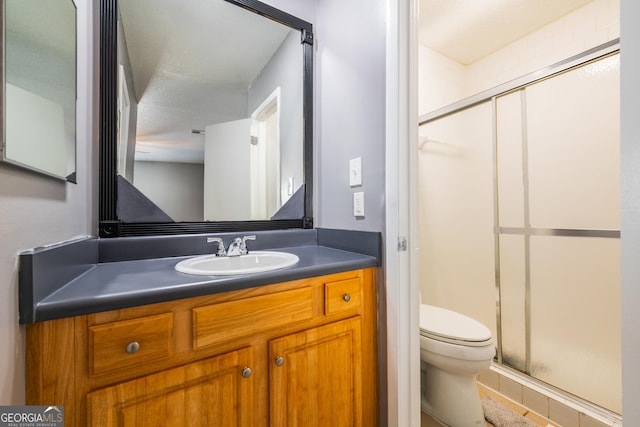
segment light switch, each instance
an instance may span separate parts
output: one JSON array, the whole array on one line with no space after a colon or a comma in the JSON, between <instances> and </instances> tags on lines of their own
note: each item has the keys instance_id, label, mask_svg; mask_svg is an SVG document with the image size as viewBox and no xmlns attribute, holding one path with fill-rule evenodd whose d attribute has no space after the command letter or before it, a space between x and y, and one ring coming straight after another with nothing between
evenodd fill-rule
<instances>
[{"instance_id":1,"label":"light switch","mask_svg":"<svg viewBox=\"0 0 640 427\"><path fill-rule=\"evenodd\" d=\"M362 185L362 161L361 157L350 159L349 166L349 182L351 187Z\"/></svg>"},{"instance_id":2,"label":"light switch","mask_svg":"<svg viewBox=\"0 0 640 427\"><path fill-rule=\"evenodd\" d=\"M293 195L294 183L294 177L290 177L288 178L287 195L289 196Z\"/></svg>"},{"instance_id":3,"label":"light switch","mask_svg":"<svg viewBox=\"0 0 640 427\"><path fill-rule=\"evenodd\" d=\"M353 194L353 213L355 217L363 217L365 216L364 205L364 192L357 192Z\"/></svg>"}]
</instances>

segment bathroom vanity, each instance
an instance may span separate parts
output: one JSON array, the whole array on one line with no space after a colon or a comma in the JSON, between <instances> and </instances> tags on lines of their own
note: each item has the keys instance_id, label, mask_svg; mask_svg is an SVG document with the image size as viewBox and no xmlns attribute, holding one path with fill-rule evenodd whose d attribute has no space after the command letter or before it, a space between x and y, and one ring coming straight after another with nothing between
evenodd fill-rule
<instances>
[{"instance_id":1,"label":"bathroom vanity","mask_svg":"<svg viewBox=\"0 0 640 427\"><path fill-rule=\"evenodd\" d=\"M301 245L281 249L299 255L298 265L273 272L241 276L193 276L173 271L174 264L186 258L181 256L100 262L33 305L33 322L27 324L27 405L64 405L67 426L256 426L311 425L324 426L377 426L378 397L376 257L303 241ZM122 286L133 286L132 296L145 294L151 303L130 302L118 289ZM39 265L49 265L37 257L51 251L25 254L35 279ZM313 236L316 229L275 233L280 235ZM145 279L162 278L165 294L151 283L139 284ZM173 239L200 241L202 237L169 237ZM104 247L102 256L109 257L109 247ZM258 241L270 240L259 232Z\"/></svg>"},{"instance_id":2,"label":"bathroom vanity","mask_svg":"<svg viewBox=\"0 0 640 427\"><path fill-rule=\"evenodd\" d=\"M27 251L20 255L19 319L27 329L27 405L64 406L66 426L82 427L123 426L376 426L378 416L377 269L381 264L381 239L378 233L315 229L313 213L313 92L314 37L312 24L257 0L182 2L179 15L173 8L155 1L153 13L139 0L100 0L100 146L98 236ZM181 154L184 141L202 143L227 155L241 146L243 152L232 158L214 157L207 167L204 148L194 164L203 164L204 177L155 175L151 192L133 187L134 163L182 163L184 158L162 157L160 162L143 162L153 142L145 141L146 150L135 150L135 131L179 106L184 109L141 133L160 137L162 151L179 138L173 154ZM213 240L238 241L250 251L277 251L297 256L298 262L285 268L251 273L198 275L176 270L177 264L192 257L215 255ZM256 119L235 139L215 133L225 124L250 121ZM167 128L180 117L188 117L192 131L185 140L182 123L174 131ZM194 35L193 39L175 36L170 44L156 42L169 34ZM143 57L154 69L138 73L137 61ZM172 94L146 101L144 94ZM144 116L153 105L161 112ZM202 76L214 78L207 86ZM187 201L194 202L184 215Z\"/></svg>"}]
</instances>

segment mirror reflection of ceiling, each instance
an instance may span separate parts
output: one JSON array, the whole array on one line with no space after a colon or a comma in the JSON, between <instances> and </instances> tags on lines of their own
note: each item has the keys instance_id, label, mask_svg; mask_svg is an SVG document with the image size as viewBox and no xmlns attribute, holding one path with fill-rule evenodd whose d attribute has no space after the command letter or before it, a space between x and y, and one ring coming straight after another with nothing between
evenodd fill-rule
<instances>
[{"instance_id":1,"label":"mirror reflection of ceiling","mask_svg":"<svg viewBox=\"0 0 640 427\"><path fill-rule=\"evenodd\" d=\"M247 117L247 90L292 29L222 0L198 1L170 0L120 0L119 11L132 70L136 96L139 102L136 144L136 160L149 161L179 161L193 163L204 163L204 135L191 133L193 129L202 131L208 125Z\"/></svg>"},{"instance_id":2,"label":"mirror reflection of ceiling","mask_svg":"<svg viewBox=\"0 0 640 427\"><path fill-rule=\"evenodd\" d=\"M463 65L468 65L496 51L551 22L591 2L593 0L420 0L420 18L419 27L421 43Z\"/></svg>"},{"instance_id":3,"label":"mirror reflection of ceiling","mask_svg":"<svg viewBox=\"0 0 640 427\"><path fill-rule=\"evenodd\" d=\"M60 2L60 0L41 0L37 2L13 1L6 3L6 13L9 18L5 22L6 42L10 44L5 52L7 64L5 68L6 81L62 104L71 112L75 107L75 96L68 96L69 91L75 93L75 49L76 45L75 18L75 7L71 0ZM42 63L48 64L46 73L42 72Z\"/></svg>"}]
</instances>

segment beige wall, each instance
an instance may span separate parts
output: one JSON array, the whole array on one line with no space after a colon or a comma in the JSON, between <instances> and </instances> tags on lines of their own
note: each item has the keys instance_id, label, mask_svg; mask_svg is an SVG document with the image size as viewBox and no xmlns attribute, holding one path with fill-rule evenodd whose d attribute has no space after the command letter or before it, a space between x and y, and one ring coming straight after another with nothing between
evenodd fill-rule
<instances>
[{"instance_id":1,"label":"beige wall","mask_svg":"<svg viewBox=\"0 0 640 427\"><path fill-rule=\"evenodd\" d=\"M522 38L468 66L463 66L424 46L420 45L420 61L419 84L420 90L419 113L424 114L453 102L543 68L594 47L620 37L620 0L594 0L593 2Z\"/></svg>"},{"instance_id":2,"label":"beige wall","mask_svg":"<svg viewBox=\"0 0 640 427\"><path fill-rule=\"evenodd\" d=\"M620 36L619 0L594 0L593 2L565 16L469 66L466 92L470 95L495 86L560 61L617 38Z\"/></svg>"}]
</instances>

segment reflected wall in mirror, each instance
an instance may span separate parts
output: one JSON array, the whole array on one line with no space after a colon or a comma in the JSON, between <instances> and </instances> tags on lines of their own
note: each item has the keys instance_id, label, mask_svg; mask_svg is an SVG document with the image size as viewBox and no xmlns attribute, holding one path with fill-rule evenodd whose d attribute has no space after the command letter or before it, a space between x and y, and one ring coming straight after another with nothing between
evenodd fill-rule
<instances>
[{"instance_id":1,"label":"reflected wall in mirror","mask_svg":"<svg viewBox=\"0 0 640 427\"><path fill-rule=\"evenodd\" d=\"M277 218L302 219L305 215L304 190L305 166L304 71L304 45L300 30L224 0L118 0L117 33L117 219L125 223L163 222L265 221Z\"/></svg>"},{"instance_id":2,"label":"reflected wall in mirror","mask_svg":"<svg viewBox=\"0 0 640 427\"><path fill-rule=\"evenodd\" d=\"M75 183L76 159L76 7L73 0L6 0L2 2L4 47L3 128L2 161Z\"/></svg>"}]
</instances>

